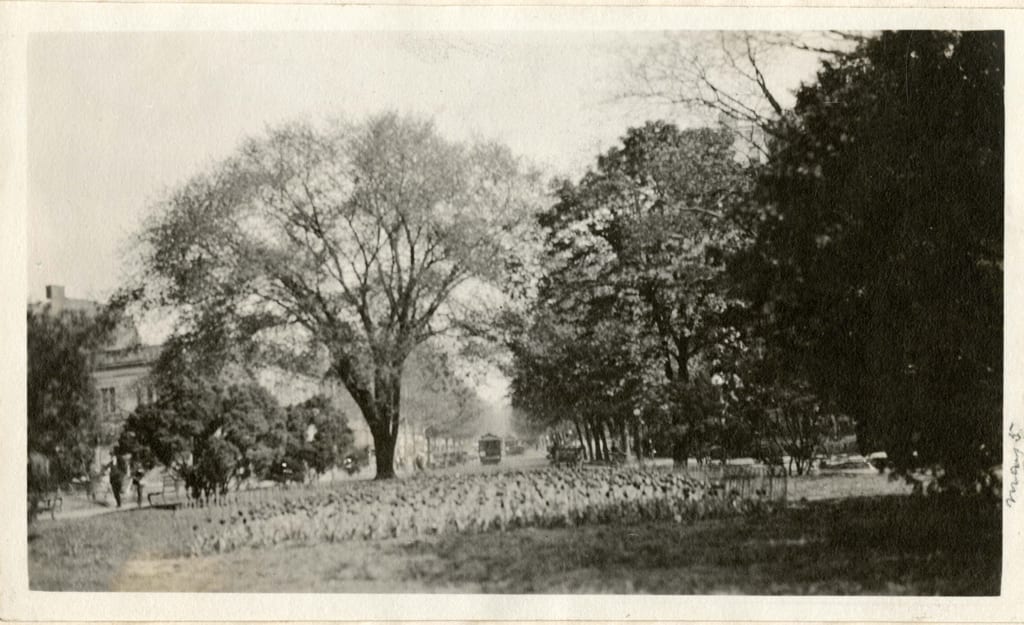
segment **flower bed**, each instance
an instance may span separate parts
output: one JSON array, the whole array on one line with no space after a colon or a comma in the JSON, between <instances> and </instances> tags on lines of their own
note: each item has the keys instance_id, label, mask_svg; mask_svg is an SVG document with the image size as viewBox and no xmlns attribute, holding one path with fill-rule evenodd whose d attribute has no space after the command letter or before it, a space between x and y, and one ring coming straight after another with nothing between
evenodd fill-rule
<instances>
[{"instance_id":1,"label":"flower bed","mask_svg":"<svg viewBox=\"0 0 1024 625\"><path fill-rule=\"evenodd\" d=\"M677 473L626 468L581 468L469 475L433 476L386 482L351 483L343 487L303 493L294 498L256 503L239 509L215 526L193 526L192 553L196 555L234 550L239 548L426 535L453 532L482 532L523 527L570 527L583 524L668 520L680 522L712 516L730 515L770 509L778 503L759 493L744 497Z\"/></svg>"}]
</instances>

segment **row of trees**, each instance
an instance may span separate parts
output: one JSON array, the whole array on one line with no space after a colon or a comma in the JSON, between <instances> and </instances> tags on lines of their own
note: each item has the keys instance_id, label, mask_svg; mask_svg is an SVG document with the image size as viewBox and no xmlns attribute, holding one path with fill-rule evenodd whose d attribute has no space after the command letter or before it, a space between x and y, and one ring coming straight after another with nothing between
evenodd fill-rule
<instances>
[{"instance_id":1,"label":"row of trees","mask_svg":"<svg viewBox=\"0 0 1024 625\"><path fill-rule=\"evenodd\" d=\"M197 372L216 363L273 365L344 386L373 434L378 478L392 477L408 362L418 350L460 349L476 356L489 338L511 347L514 402L541 428L568 424L599 458L627 438L681 460L723 450L789 456L804 462L824 433L851 417L865 446L886 450L902 470L938 465L950 475L970 479L1000 458L1002 291L1003 41L1000 33L899 32L824 38L838 45L745 34L721 38L720 62L764 99L753 106L714 78L705 56L666 52L639 75L655 96L674 77L685 83L679 103L713 110L759 129L755 163L737 158L731 129L687 129L656 121L631 130L581 180L556 183L553 202L545 201L537 173L499 144L447 142L428 123L387 113L360 124L288 125L244 144L233 156L196 176L156 206L139 239L140 284L130 294L147 307L171 310L176 321L175 340L195 358L177 371ZM769 87L763 52L783 44L825 55L816 80L798 90L796 106L786 111ZM200 398L196 404L273 411L259 392L229 385L209 390L197 381L181 390ZM201 418L203 443L191 447L222 446L228 433L239 440L240 467L260 466L261 437Z\"/></svg>"},{"instance_id":2,"label":"row of trees","mask_svg":"<svg viewBox=\"0 0 1024 625\"><path fill-rule=\"evenodd\" d=\"M347 416L354 407L343 394L315 394L295 405L285 406L260 382L259 369L246 368L183 336L169 340L149 376L156 400L138 406L122 425L103 418L92 376L97 360L124 314L120 299L95 314L65 310L58 314L44 306L31 306L28 311L29 415L29 491L38 495L80 479L96 478L96 448L111 448L114 454L131 457L133 464L144 471L160 465L181 478L196 497L225 492L231 482L239 484L250 479L288 481L325 473L350 456L360 465L368 460L367 448L356 449ZM474 434L484 406L467 382L452 369L445 354L421 349L414 354L405 381L404 409L413 414L417 427L436 439L460 439ZM279 370L283 384L303 383Z\"/></svg>"},{"instance_id":3,"label":"row of trees","mask_svg":"<svg viewBox=\"0 0 1024 625\"><path fill-rule=\"evenodd\" d=\"M748 105L721 89L693 57L658 57L679 71L662 73L694 80L683 103L710 108L760 130L760 158L746 164L734 152L735 128L682 130L661 121L633 129L578 182L557 184L555 204L539 216L545 244L541 279L527 315L510 316L515 402L543 424L573 423L583 439L631 430L677 459L707 455L713 447L765 456L787 453L802 472L826 434L853 420L863 449L884 449L902 471L933 467L952 480L975 480L1001 459L1003 151L1003 43L1001 33L902 32L837 37L846 46L814 49L825 57L815 82L799 89L795 108L784 111L767 86L751 35L720 43L732 67L755 83L767 106Z\"/></svg>"},{"instance_id":4,"label":"row of trees","mask_svg":"<svg viewBox=\"0 0 1024 625\"><path fill-rule=\"evenodd\" d=\"M290 467L301 477L308 470L321 473L338 464L345 455L355 453L345 415L328 399L320 395L286 408L251 378L239 374L233 382L211 371L193 366L173 342L163 353L152 374L158 400L138 406L119 430L104 422L92 376L97 360L124 313L118 301L94 314L77 311L54 312L46 307L30 306L27 316L28 356L28 407L29 493L34 496L64 486L77 479L91 479L97 471L96 449L113 445L114 453L131 456L133 463L147 470L160 463L180 476L196 495L222 491L232 478L282 478L282 467Z\"/></svg>"},{"instance_id":5,"label":"row of trees","mask_svg":"<svg viewBox=\"0 0 1024 625\"><path fill-rule=\"evenodd\" d=\"M740 227L736 217L751 199L755 181L750 168L735 158L733 134L726 129L681 130L669 123L654 122L629 130L621 144L598 158L597 166L576 183L559 182L554 205L539 216L545 243L544 267L532 307L513 334L513 396L518 405L553 428L567 419L596 458L607 456L606 432L621 440L645 441L642 446L679 460L707 456L713 446L727 446L730 452L749 451L753 424L736 410L737 395L735 363L750 350L740 331L739 316L745 303L733 296L726 262L751 241L752 233Z\"/></svg>"},{"instance_id":6,"label":"row of trees","mask_svg":"<svg viewBox=\"0 0 1024 625\"><path fill-rule=\"evenodd\" d=\"M348 426L348 413L354 408L343 393L315 394L301 402L284 408L259 380L259 371L244 368L228 359L218 363L207 353L195 353L195 345L172 339L165 347L150 376L156 384L156 401L140 406L126 419L114 452L129 455L147 470L159 464L181 477L194 494L201 497L224 492L232 481L239 485L248 480L305 481L309 475L321 475L350 458L360 466L368 460L368 449L356 447L352 430ZM414 353L403 381L406 392L401 404L420 431L428 431L434 438L464 438L474 433L483 408L481 402L469 385L450 368L444 354L421 349Z\"/></svg>"}]
</instances>

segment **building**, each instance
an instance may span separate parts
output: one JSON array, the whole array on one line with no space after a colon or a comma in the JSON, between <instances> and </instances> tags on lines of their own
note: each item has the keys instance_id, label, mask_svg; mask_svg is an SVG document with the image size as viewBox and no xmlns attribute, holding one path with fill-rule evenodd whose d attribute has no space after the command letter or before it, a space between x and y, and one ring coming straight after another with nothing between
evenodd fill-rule
<instances>
[{"instance_id":1,"label":"building","mask_svg":"<svg viewBox=\"0 0 1024 625\"><path fill-rule=\"evenodd\" d=\"M160 353L160 346L139 344L119 349L110 349L102 351L96 355L93 377L99 395L102 433L104 442L112 444L127 417L138 405L154 401L155 397L154 387L149 378L150 371Z\"/></svg>"},{"instance_id":2,"label":"building","mask_svg":"<svg viewBox=\"0 0 1024 625\"><path fill-rule=\"evenodd\" d=\"M150 373L160 354L162 345L144 345L132 320L125 319L115 330L109 340L95 356L92 376L97 390L101 420L101 438L95 459L98 467L109 463L111 450L127 417L137 406L156 400L155 388L150 378ZM373 447L373 439L367 424L346 390L338 384L328 380L314 381L280 371L267 370L258 380L284 405L300 402L317 393L322 393L335 399L348 418L347 425L353 431L355 448ZM68 298L62 285L47 285L46 300L32 305L45 306L54 315L67 311L81 312L89 316L98 314L103 307L97 301ZM425 449L425 443L421 441L419 446Z\"/></svg>"},{"instance_id":3,"label":"building","mask_svg":"<svg viewBox=\"0 0 1024 625\"><path fill-rule=\"evenodd\" d=\"M125 319L115 329L108 341L96 355L93 379L98 392L101 421L101 440L96 452L96 463L101 466L109 461L109 453L127 416L140 404L152 401L155 397L149 374L161 350L160 345L145 345L141 342L137 328L131 320ZM46 290L46 300L37 305L46 306L51 313L57 315L67 311L81 312L89 316L97 315L103 307L96 301L68 298L62 285L47 285Z\"/></svg>"}]
</instances>

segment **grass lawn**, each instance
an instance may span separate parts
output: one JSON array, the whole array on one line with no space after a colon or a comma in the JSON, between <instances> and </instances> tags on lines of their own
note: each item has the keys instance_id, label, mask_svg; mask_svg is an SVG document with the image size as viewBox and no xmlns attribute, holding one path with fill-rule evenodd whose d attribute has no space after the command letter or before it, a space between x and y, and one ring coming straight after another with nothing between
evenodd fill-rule
<instances>
[{"instance_id":1,"label":"grass lawn","mask_svg":"<svg viewBox=\"0 0 1024 625\"><path fill-rule=\"evenodd\" d=\"M997 505L980 507L974 502L889 495L803 502L770 516L708 520L681 524L667 522L554 529L519 529L503 533L452 535L243 550L217 556L187 557L184 546L192 529L190 516L150 510L40 523L29 543L30 586L36 590L89 590L291 592L655 593L660 594L740 593L753 594L902 594L991 595L1000 593L1001 511Z\"/></svg>"}]
</instances>

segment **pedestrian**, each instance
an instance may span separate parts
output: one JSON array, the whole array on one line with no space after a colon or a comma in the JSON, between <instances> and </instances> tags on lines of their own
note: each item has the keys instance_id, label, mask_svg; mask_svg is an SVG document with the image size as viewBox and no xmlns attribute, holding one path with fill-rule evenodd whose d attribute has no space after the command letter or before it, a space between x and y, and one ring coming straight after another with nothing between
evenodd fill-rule
<instances>
[{"instance_id":1,"label":"pedestrian","mask_svg":"<svg viewBox=\"0 0 1024 625\"><path fill-rule=\"evenodd\" d=\"M127 471L124 464L124 460L122 456L117 456L110 462L109 477L110 487L116 503L116 507L121 508L121 498L123 490L123 482Z\"/></svg>"},{"instance_id":2,"label":"pedestrian","mask_svg":"<svg viewBox=\"0 0 1024 625\"><path fill-rule=\"evenodd\" d=\"M137 467L133 474L132 484L137 494L137 505L140 509L142 507L143 493L143 488L142 479L144 474L140 467Z\"/></svg>"}]
</instances>

